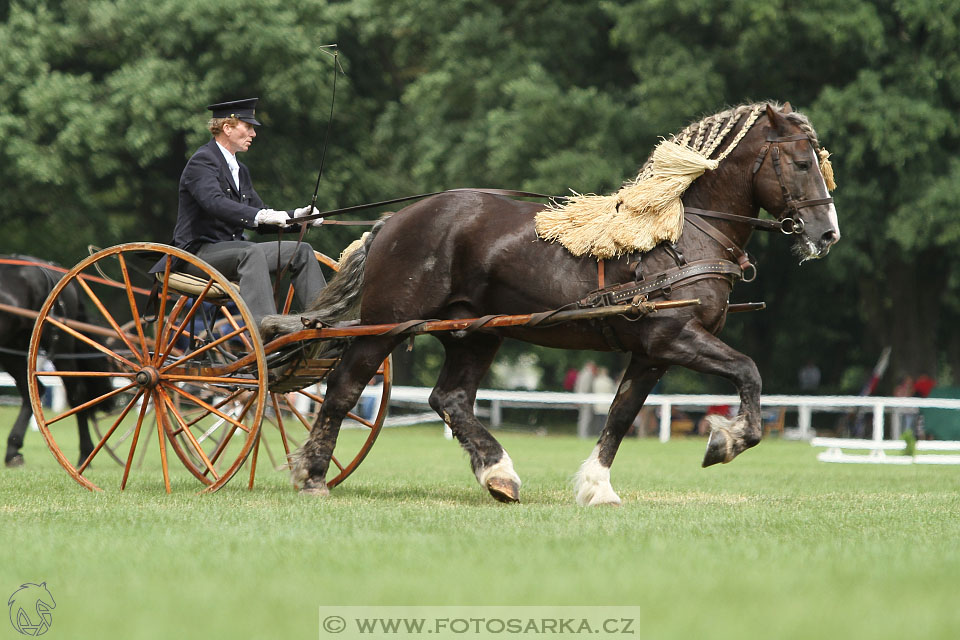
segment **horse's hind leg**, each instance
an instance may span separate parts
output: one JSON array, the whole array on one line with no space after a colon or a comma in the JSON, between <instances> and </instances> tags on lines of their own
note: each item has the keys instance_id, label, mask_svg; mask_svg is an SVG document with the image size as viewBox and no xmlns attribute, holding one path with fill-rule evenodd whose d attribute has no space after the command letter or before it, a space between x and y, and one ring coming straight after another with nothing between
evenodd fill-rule
<instances>
[{"instance_id":1,"label":"horse's hind leg","mask_svg":"<svg viewBox=\"0 0 960 640\"><path fill-rule=\"evenodd\" d=\"M476 417L473 410L477 389L483 376L489 368L502 341L501 337L485 334L475 334L465 338L442 337L446 355L438 381L429 398L430 405L450 428L453 433L470 457L471 466L480 484L496 499L503 502L519 502L520 479L514 470L511 459L500 444L489 432Z\"/></svg>"},{"instance_id":2,"label":"horse's hind leg","mask_svg":"<svg viewBox=\"0 0 960 640\"><path fill-rule=\"evenodd\" d=\"M327 380L327 392L319 414L309 436L300 449L290 455L291 481L302 493L323 496L329 493L325 479L343 420L349 411L354 407L366 385L375 374L380 365L402 337L390 336L358 338L344 353L340 361Z\"/></svg>"},{"instance_id":3,"label":"horse's hind leg","mask_svg":"<svg viewBox=\"0 0 960 640\"><path fill-rule=\"evenodd\" d=\"M667 369L662 367L652 367L649 362L634 356L624 375L609 411L605 425L596 446L590 456L581 466L575 477L574 489L578 505L591 506L606 504L619 505L621 500L612 487L610 480L610 468L622 440L645 401L649 393Z\"/></svg>"},{"instance_id":4,"label":"horse's hind leg","mask_svg":"<svg viewBox=\"0 0 960 640\"><path fill-rule=\"evenodd\" d=\"M8 467L18 467L24 465L24 458L20 451L23 445L24 437L32 411L28 400L22 403L16 420L7 440L7 446L5 456L5 465Z\"/></svg>"},{"instance_id":5,"label":"horse's hind leg","mask_svg":"<svg viewBox=\"0 0 960 640\"><path fill-rule=\"evenodd\" d=\"M88 458L93 451L94 447L90 433L87 410L77 413L77 419L79 442L79 458L78 467L82 465L84 461Z\"/></svg>"}]
</instances>

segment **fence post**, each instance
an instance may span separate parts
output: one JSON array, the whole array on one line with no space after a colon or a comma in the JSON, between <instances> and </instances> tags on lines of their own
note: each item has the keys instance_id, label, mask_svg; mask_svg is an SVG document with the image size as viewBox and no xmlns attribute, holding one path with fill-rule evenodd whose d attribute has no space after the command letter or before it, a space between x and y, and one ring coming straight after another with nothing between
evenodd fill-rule
<instances>
[{"instance_id":1,"label":"fence post","mask_svg":"<svg viewBox=\"0 0 960 640\"><path fill-rule=\"evenodd\" d=\"M798 406L798 429L801 440L807 440L811 439L812 429L812 409L810 405L804 404Z\"/></svg>"},{"instance_id":2,"label":"fence post","mask_svg":"<svg viewBox=\"0 0 960 640\"><path fill-rule=\"evenodd\" d=\"M490 425L494 428L499 428L502 423L502 405L500 400L495 399L491 400L490 413Z\"/></svg>"},{"instance_id":3,"label":"fence post","mask_svg":"<svg viewBox=\"0 0 960 640\"><path fill-rule=\"evenodd\" d=\"M879 443L883 441L884 437L884 404L879 402L873 404L873 440Z\"/></svg>"},{"instance_id":4,"label":"fence post","mask_svg":"<svg viewBox=\"0 0 960 640\"><path fill-rule=\"evenodd\" d=\"M670 440L671 430L671 420L672 404L666 401L660 406L659 413L660 411L659 438L660 442L667 442Z\"/></svg>"}]
</instances>

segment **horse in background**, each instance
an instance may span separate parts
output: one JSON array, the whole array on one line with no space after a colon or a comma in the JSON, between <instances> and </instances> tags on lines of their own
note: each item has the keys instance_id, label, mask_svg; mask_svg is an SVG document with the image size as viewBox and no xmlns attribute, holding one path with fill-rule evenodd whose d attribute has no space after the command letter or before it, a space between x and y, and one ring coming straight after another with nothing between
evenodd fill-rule
<instances>
[{"instance_id":1,"label":"horse in background","mask_svg":"<svg viewBox=\"0 0 960 640\"><path fill-rule=\"evenodd\" d=\"M12 377L21 398L20 410L8 437L5 458L6 467L15 467L24 465L24 457L20 452L32 412L29 397L27 374L27 353L35 320L0 311L0 367ZM25 255L0 255L0 302L8 305L39 312L48 295L64 272L56 264ZM50 332L52 337L41 345L56 369L66 371L103 371L107 360L99 352L61 332ZM110 392L112 388L108 377L65 377L63 381L69 406L75 407ZM88 320L79 287L71 284L61 296L62 303L54 311L55 315L84 322ZM93 450L88 421L93 411L89 409L76 413L80 447L79 459L81 464ZM97 405L98 410L108 410L109 401Z\"/></svg>"},{"instance_id":2,"label":"horse in background","mask_svg":"<svg viewBox=\"0 0 960 640\"><path fill-rule=\"evenodd\" d=\"M726 463L761 440L760 374L753 360L729 347L717 337L724 324L733 284L756 273L744 249L755 227L776 228L794 238L794 250L801 260L824 257L840 236L835 208L827 190L833 175L809 120L786 105L757 104L739 106L692 124L673 139L713 161L710 169L683 187L679 213L686 219L675 242L660 242L648 250L615 252L601 263L607 286L652 286L642 296L701 300L699 305L659 311L637 319L614 317L598 322L576 322L543 327L432 333L445 347L445 360L429 401L469 455L475 478L497 501L518 501L520 480L506 451L473 413L477 389L505 336L554 348L627 351L631 356L596 446L577 474L575 493L579 505L621 504L610 482L610 468L622 440L655 384L672 365L727 378L738 390L741 402L736 418L715 418L702 466ZM358 315L362 324L398 323L414 319L474 318L490 314L528 314L563 307L596 297L599 278L597 253L576 253L561 243L545 241L537 232L537 216L546 206L480 192L458 191L428 197L377 223L362 246L346 257L339 272L315 302L313 311L295 316L267 316L260 327L265 336L294 332L309 322L326 324ZM325 478L342 421L383 359L404 339L401 335L359 336L349 345L327 380L327 396L308 440L291 458L291 479L305 494L328 494ZM619 231L592 215L584 226L595 225L600 235ZM757 219L762 207L781 223ZM613 197L614 216L628 200Z\"/></svg>"}]
</instances>

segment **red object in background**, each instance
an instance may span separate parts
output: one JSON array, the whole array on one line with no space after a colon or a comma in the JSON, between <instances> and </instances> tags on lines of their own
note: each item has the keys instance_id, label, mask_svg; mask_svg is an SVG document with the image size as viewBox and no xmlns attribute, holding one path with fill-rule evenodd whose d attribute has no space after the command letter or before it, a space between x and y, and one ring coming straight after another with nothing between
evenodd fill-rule
<instances>
[{"instance_id":1,"label":"red object in background","mask_svg":"<svg viewBox=\"0 0 960 640\"><path fill-rule=\"evenodd\" d=\"M927 398L932 390L936 385L935 380L926 375L920 375L914 383L913 391L915 396L923 398Z\"/></svg>"},{"instance_id":2,"label":"red object in background","mask_svg":"<svg viewBox=\"0 0 960 640\"><path fill-rule=\"evenodd\" d=\"M706 411L706 415L720 415L725 417L729 417L730 412L731 408L729 405L712 405L707 407Z\"/></svg>"}]
</instances>

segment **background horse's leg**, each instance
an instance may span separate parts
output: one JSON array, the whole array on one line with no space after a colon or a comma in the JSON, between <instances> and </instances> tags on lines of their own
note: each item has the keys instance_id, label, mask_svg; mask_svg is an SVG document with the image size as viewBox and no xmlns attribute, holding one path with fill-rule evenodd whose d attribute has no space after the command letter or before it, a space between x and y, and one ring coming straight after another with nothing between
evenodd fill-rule
<instances>
[{"instance_id":1,"label":"background horse's leg","mask_svg":"<svg viewBox=\"0 0 960 640\"><path fill-rule=\"evenodd\" d=\"M575 493L578 504L585 506L593 506L603 504L619 505L621 500L612 487L610 480L610 468L621 442L643 405L649 393L666 371L666 367L652 367L648 359L641 359L635 353L626 370L608 414L604 428L591 455L582 465L575 477Z\"/></svg>"},{"instance_id":2,"label":"background horse's leg","mask_svg":"<svg viewBox=\"0 0 960 640\"><path fill-rule=\"evenodd\" d=\"M79 444L79 458L78 467L83 464L94 448L89 429L88 418L94 410L90 409L76 414ZM63 381L68 402L73 408L97 396L91 396L93 390L87 388L87 382L81 379L67 376ZM67 371L81 369L80 365L72 360L63 360L58 362L58 366ZM101 390L105 393L109 388Z\"/></svg>"},{"instance_id":3,"label":"background horse's leg","mask_svg":"<svg viewBox=\"0 0 960 640\"><path fill-rule=\"evenodd\" d=\"M728 463L741 452L758 444L762 436L760 409L761 377L753 360L723 343L720 339L703 329L688 328L671 341L666 350L654 354L657 358L681 365L695 371L719 376L729 380L737 387L741 401L739 414L733 420L714 415L708 418L711 432L702 466L706 467L719 463Z\"/></svg>"},{"instance_id":4,"label":"background horse's leg","mask_svg":"<svg viewBox=\"0 0 960 640\"><path fill-rule=\"evenodd\" d=\"M329 491L324 481L337 440L341 424L348 412L354 407L367 384L375 374L386 357L403 338L395 336L358 337L346 350L339 363L327 378L327 391L320 412L308 438L300 449L290 455L292 483L303 493L318 495L327 495Z\"/></svg>"},{"instance_id":5,"label":"background horse's leg","mask_svg":"<svg viewBox=\"0 0 960 640\"><path fill-rule=\"evenodd\" d=\"M471 466L479 482L496 499L503 502L519 502L520 480L513 468L511 459L500 444L474 415L474 404L479 383L490 366L503 338L498 336L478 333L464 338L455 338L451 336L438 337L444 345L446 356L438 381L429 398L430 405L450 428L464 449L470 456Z\"/></svg>"},{"instance_id":6,"label":"background horse's leg","mask_svg":"<svg viewBox=\"0 0 960 640\"><path fill-rule=\"evenodd\" d=\"M88 416L90 412L86 411L82 411L77 414L77 420L79 443L79 458L78 467L82 464L93 451L94 447L90 433L88 421Z\"/></svg>"},{"instance_id":7,"label":"background horse's leg","mask_svg":"<svg viewBox=\"0 0 960 640\"><path fill-rule=\"evenodd\" d=\"M27 367L25 358L6 355L0 358L0 366L9 373L14 380L18 392L21 398L21 406L17 417L7 439L7 447L5 455L5 465L10 468L24 465L24 459L20 451L23 445L24 438L32 412L29 396L26 373Z\"/></svg>"}]
</instances>

